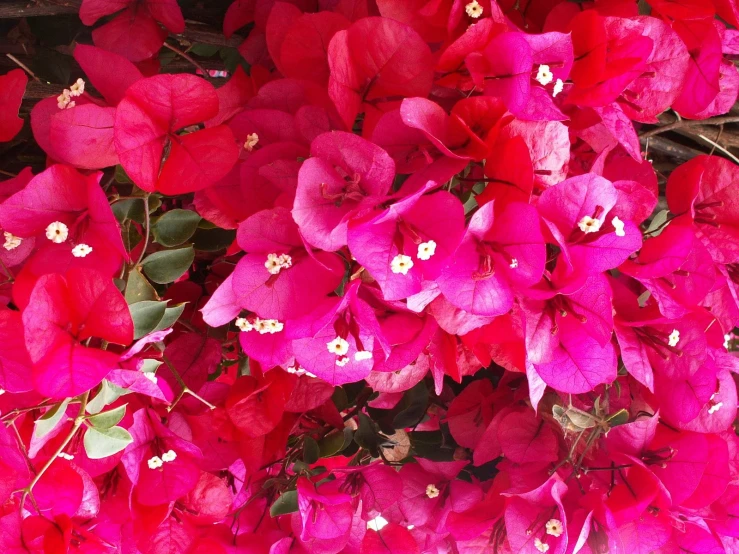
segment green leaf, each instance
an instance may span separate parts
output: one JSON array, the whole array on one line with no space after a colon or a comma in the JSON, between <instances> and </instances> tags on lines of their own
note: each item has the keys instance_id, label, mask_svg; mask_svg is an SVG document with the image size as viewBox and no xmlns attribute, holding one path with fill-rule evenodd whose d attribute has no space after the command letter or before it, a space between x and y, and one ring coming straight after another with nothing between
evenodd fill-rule
<instances>
[{"instance_id":1,"label":"green leaf","mask_svg":"<svg viewBox=\"0 0 739 554\"><path fill-rule=\"evenodd\" d=\"M101 430L91 427L86 430L83 442L87 456L91 459L102 459L120 452L133 442L132 436L126 429L119 427L113 427Z\"/></svg>"},{"instance_id":2,"label":"green leaf","mask_svg":"<svg viewBox=\"0 0 739 554\"><path fill-rule=\"evenodd\" d=\"M332 456L342 451L351 444L353 437L353 431L348 427L340 431L333 432L324 437L318 442L319 452L321 458Z\"/></svg>"},{"instance_id":3,"label":"green leaf","mask_svg":"<svg viewBox=\"0 0 739 554\"><path fill-rule=\"evenodd\" d=\"M304 439L303 452L303 461L309 464L313 464L318 461L320 455L319 444L312 438L307 435Z\"/></svg>"},{"instance_id":4,"label":"green leaf","mask_svg":"<svg viewBox=\"0 0 739 554\"><path fill-rule=\"evenodd\" d=\"M127 405L123 405L109 411L100 413L89 417L87 421L92 425L99 430L108 429L118 424L122 420L125 415Z\"/></svg>"},{"instance_id":5,"label":"green leaf","mask_svg":"<svg viewBox=\"0 0 739 554\"><path fill-rule=\"evenodd\" d=\"M166 313L167 302L147 301L140 301L129 306L134 325L134 340L137 340L154 331L162 320Z\"/></svg>"},{"instance_id":6,"label":"green leaf","mask_svg":"<svg viewBox=\"0 0 739 554\"><path fill-rule=\"evenodd\" d=\"M359 426L354 435L354 441L361 447L367 449L371 453L373 457L379 457L379 441L377 428L373 421L367 416L361 412L358 413L359 421Z\"/></svg>"},{"instance_id":7,"label":"green leaf","mask_svg":"<svg viewBox=\"0 0 739 554\"><path fill-rule=\"evenodd\" d=\"M141 301L150 300L148 301L158 300L158 296L154 288L149 282L141 273L138 268L133 268L128 275L128 280L125 293L125 298L128 304L133 304Z\"/></svg>"},{"instance_id":8,"label":"green leaf","mask_svg":"<svg viewBox=\"0 0 739 554\"><path fill-rule=\"evenodd\" d=\"M206 252L216 252L225 249L234 241L236 234L235 230L230 230L218 228L210 229L199 228L195 233L193 240L195 249Z\"/></svg>"},{"instance_id":9,"label":"green leaf","mask_svg":"<svg viewBox=\"0 0 739 554\"><path fill-rule=\"evenodd\" d=\"M425 414L428 403L428 390L424 382L421 381L405 393L401 402L401 411L397 413L393 420L393 426L396 430L414 426L422 419Z\"/></svg>"},{"instance_id":10,"label":"green leaf","mask_svg":"<svg viewBox=\"0 0 739 554\"><path fill-rule=\"evenodd\" d=\"M611 415L607 418L607 422L610 428L622 425L628 423L629 418L629 414L626 409L622 409L617 412Z\"/></svg>"},{"instance_id":11,"label":"green leaf","mask_svg":"<svg viewBox=\"0 0 739 554\"><path fill-rule=\"evenodd\" d=\"M153 228L154 238L158 243L168 247L178 246L186 242L195 232L201 219L199 215L193 211L181 209L174 209L164 213L157 221Z\"/></svg>"},{"instance_id":12,"label":"green leaf","mask_svg":"<svg viewBox=\"0 0 739 554\"><path fill-rule=\"evenodd\" d=\"M184 274L193 263L195 254L192 245L178 249L156 252L150 255L143 261L142 266L145 274L154 282L160 284L167 284L173 282Z\"/></svg>"},{"instance_id":13,"label":"green leaf","mask_svg":"<svg viewBox=\"0 0 739 554\"><path fill-rule=\"evenodd\" d=\"M220 48L219 54L226 68L229 72L234 72L237 66L241 65L242 68L248 73L250 69L248 62L240 55L237 48L227 47Z\"/></svg>"},{"instance_id":14,"label":"green leaf","mask_svg":"<svg viewBox=\"0 0 739 554\"><path fill-rule=\"evenodd\" d=\"M133 184L133 183L123 167L121 165L117 165L115 168L114 178L116 182L123 184Z\"/></svg>"},{"instance_id":15,"label":"green leaf","mask_svg":"<svg viewBox=\"0 0 739 554\"><path fill-rule=\"evenodd\" d=\"M102 411L104 407L114 402L129 391L113 384L106 380L103 380L100 391L97 394L86 406L86 411L91 414L96 414Z\"/></svg>"},{"instance_id":16,"label":"green leaf","mask_svg":"<svg viewBox=\"0 0 739 554\"><path fill-rule=\"evenodd\" d=\"M210 57L215 55L220 51L221 47L217 45L197 43L191 46L188 50L188 52L203 57Z\"/></svg>"},{"instance_id":17,"label":"green leaf","mask_svg":"<svg viewBox=\"0 0 739 554\"><path fill-rule=\"evenodd\" d=\"M270 513L271 517L274 517L291 513L298 511L298 506L297 491L287 491L278 498L270 508Z\"/></svg>"},{"instance_id":18,"label":"green leaf","mask_svg":"<svg viewBox=\"0 0 739 554\"><path fill-rule=\"evenodd\" d=\"M111 208L118 221L122 224L127 218L140 224L144 224L144 206L143 199L135 198L129 198L113 203Z\"/></svg>"},{"instance_id":19,"label":"green leaf","mask_svg":"<svg viewBox=\"0 0 739 554\"><path fill-rule=\"evenodd\" d=\"M65 414L67 407L70 401L71 400L67 399L62 402L55 405L40 418L35 423L34 436L39 439L43 437L55 428Z\"/></svg>"},{"instance_id":20,"label":"green leaf","mask_svg":"<svg viewBox=\"0 0 739 554\"><path fill-rule=\"evenodd\" d=\"M185 303L181 303L171 307L166 308L164 316L154 330L155 332L163 330L172 327L179 318L183 312L185 307Z\"/></svg>"},{"instance_id":21,"label":"green leaf","mask_svg":"<svg viewBox=\"0 0 739 554\"><path fill-rule=\"evenodd\" d=\"M664 229L664 227L661 229L658 228L666 223L670 211L665 209L658 212L652 219L646 231L645 230L645 234L650 234L653 236L658 236Z\"/></svg>"}]
</instances>

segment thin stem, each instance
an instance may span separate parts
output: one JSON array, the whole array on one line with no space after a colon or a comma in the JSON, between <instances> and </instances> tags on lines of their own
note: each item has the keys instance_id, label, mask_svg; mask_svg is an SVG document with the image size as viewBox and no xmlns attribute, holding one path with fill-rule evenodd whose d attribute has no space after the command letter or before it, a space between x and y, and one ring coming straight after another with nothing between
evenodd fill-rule
<instances>
[{"instance_id":1,"label":"thin stem","mask_svg":"<svg viewBox=\"0 0 739 554\"><path fill-rule=\"evenodd\" d=\"M739 116L726 116L722 117L717 117L704 120L689 120L679 119L672 123L648 131L640 135L640 138L648 138L662 133L681 128L699 125L703 126L708 125L721 125L729 123L735 123L739 122Z\"/></svg>"},{"instance_id":2,"label":"thin stem","mask_svg":"<svg viewBox=\"0 0 739 554\"><path fill-rule=\"evenodd\" d=\"M144 242L143 247L139 256L138 260L134 266L138 266L143 260L145 256L148 245L150 232L150 225L149 202L149 194L147 194L143 197L144 205L144 214L145 218L144 227Z\"/></svg>"},{"instance_id":3,"label":"thin stem","mask_svg":"<svg viewBox=\"0 0 739 554\"><path fill-rule=\"evenodd\" d=\"M88 391L81 397L79 410L74 422L71 430L58 448L52 455L45 465L41 469L27 487L21 490L23 494L20 506L22 510L29 495L35 509L40 513L32 493L33 489L45 473L64 450L71 441L84 422L85 411L90 392Z\"/></svg>"},{"instance_id":4,"label":"thin stem","mask_svg":"<svg viewBox=\"0 0 739 554\"><path fill-rule=\"evenodd\" d=\"M717 149L726 155L732 160L739 165L739 159L733 154L716 142L713 141L701 134L698 134L699 137L710 144L716 149Z\"/></svg>"},{"instance_id":5,"label":"thin stem","mask_svg":"<svg viewBox=\"0 0 739 554\"><path fill-rule=\"evenodd\" d=\"M164 46L177 54L195 66L198 70L202 72L203 76L207 78L209 75L207 71L195 60L190 56L184 52L166 42L165 41Z\"/></svg>"},{"instance_id":6,"label":"thin stem","mask_svg":"<svg viewBox=\"0 0 739 554\"><path fill-rule=\"evenodd\" d=\"M38 82L43 82L33 73L34 72L14 56L7 52L6 56L10 59L17 65L28 73L34 80Z\"/></svg>"},{"instance_id":7,"label":"thin stem","mask_svg":"<svg viewBox=\"0 0 739 554\"><path fill-rule=\"evenodd\" d=\"M174 401L166 410L170 413L185 394L187 394L198 400L205 405L211 410L215 409L215 406L203 398L193 391L187 386L182 378L173 366L168 358L162 353L162 359L170 370L182 389Z\"/></svg>"}]
</instances>

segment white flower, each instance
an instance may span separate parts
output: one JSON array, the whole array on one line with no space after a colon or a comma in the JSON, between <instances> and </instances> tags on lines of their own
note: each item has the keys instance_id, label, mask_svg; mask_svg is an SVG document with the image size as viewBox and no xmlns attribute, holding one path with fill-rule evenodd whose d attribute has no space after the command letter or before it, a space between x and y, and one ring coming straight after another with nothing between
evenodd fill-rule
<instances>
[{"instance_id":1,"label":"white flower","mask_svg":"<svg viewBox=\"0 0 739 554\"><path fill-rule=\"evenodd\" d=\"M279 255L274 253L270 253L267 257L267 260L264 265L268 269L269 273L274 275L279 274L282 269L286 269L292 267L292 258L287 254L283 254Z\"/></svg>"},{"instance_id":2,"label":"white flower","mask_svg":"<svg viewBox=\"0 0 739 554\"><path fill-rule=\"evenodd\" d=\"M74 459L74 455L67 454L67 453L62 452L58 454L58 457L64 459L68 461L70 461Z\"/></svg>"},{"instance_id":3,"label":"white flower","mask_svg":"<svg viewBox=\"0 0 739 554\"><path fill-rule=\"evenodd\" d=\"M385 527L389 522L381 516L379 515L371 520L367 521L367 529L372 529L370 530L378 531Z\"/></svg>"},{"instance_id":4,"label":"white flower","mask_svg":"<svg viewBox=\"0 0 739 554\"><path fill-rule=\"evenodd\" d=\"M17 237L8 232L4 232L4 237L5 241L3 245L4 248L9 251L13 250L18 247L22 243L22 239L19 237Z\"/></svg>"},{"instance_id":5,"label":"white flower","mask_svg":"<svg viewBox=\"0 0 739 554\"><path fill-rule=\"evenodd\" d=\"M280 332L284 329L284 324L278 320L272 319L265 319L255 318L252 324L245 320L245 323L238 321L245 318L238 318L236 324L242 331L247 332L253 330L255 330L261 334L273 334Z\"/></svg>"},{"instance_id":6,"label":"white flower","mask_svg":"<svg viewBox=\"0 0 739 554\"><path fill-rule=\"evenodd\" d=\"M157 384L158 380L158 379L154 373L150 372L144 372L143 374L145 378L146 378L152 382L152 383Z\"/></svg>"},{"instance_id":7,"label":"white flower","mask_svg":"<svg viewBox=\"0 0 739 554\"><path fill-rule=\"evenodd\" d=\"M148 467L153 470L159 468L163 466L163 460L157 456L154 456L148 460L147 463Z\"/></svg>"},{"instance_id":8,"label":"white flower","mask_svg":"<svg viewBox=\"0 0 739 554\"><path fill-rule=\"evenodd\" d=\"M418 245L418 251L417 255L418 259L423 260L429 260L435 253L436 247L436 243L432 240L427 241L429 242L424 242Z\"/></svg>"},{"instance_id":9,"label":"white flower","mask_svg":"<svg viewBox=\"0 0 739 554\"><path fill-rule=\"evenodd\" d=\"M75 106L75 102L71 98L71 91L68 89L64 89L62 93L57 97L57 104L59 109L63 109L72 108Z\"/></svg>"},{"instance_id":10,"label":"white flower","mask_svg":"<svg viewBox=\"0 0 739 554\"><path fill-rule=\"evenodd\" d=\"M616 215L612 220L611 222L615 230L615 234L620 237L624 237L625 235L624 226L624 222L620 220Z\"/></svg>"},{"instance_id":11,"label":"white flower","mask_svg":"<svg viewBox=\"0 0 739 554\"><path fill-rule=\"evenodd\" d=\"M478 18L482 15L483 11L482 7L477 0L473 0L473 1L465 5L465 10L468 16L474 19Z\"/></svg>"},{"instance_id":12,"label":"white flower","mask_svg":"<svg viewBox=\"0 0 739 554\"><path fill-rule=\"evenodd\" d=\"M72 250L73 257L84 258L94 250L89 245L83 243L76 245Z\"/></svg>"},{"instance_id":13,"label":"white flower","mask_svg":"<svg viewBox=\"0 0 739 554\"><path fill-rule=\"evenodd\" d=\"M414 265L412 260L409 256L400 254L395 256L391 262L391 270L393 273L406 275L413 266Z\"/></svg>"},{"instance_id":14,"label":"white flower","mask_svg":"<svg viewBox=\"0 0 739 554\"><path fill-rule=\"evenodd\" d=\"M79 77L76 82L70 86L69 92L69 96L75 97L80 96L84 93L85 87L85 81Z\"/></svg>"},{"instance_id":15,"label":"white flower","mask_svg":"<svg viewBox=\"0 0 739 554\"><path fill-rule=\"evenodd\" d=\"M347 356L342 356L337 358L335 362L336 366L341 367L343 367L348 364L350 360Z\"/></svg>"},{"instance_id":16,"label":"white flower","mask_svg":"<svg viewBox=\"0 0 739 554\"><path fill-rule=\"evenodd\" d=\"M509 267L514 269L518 267L518 262L516 258L512 258L510 263L509 266Z\"/></svg>"},{"instance_id":17,"label":"white flower","mask_svg":"<svg viewBox=\"0 0 739 554\"><path fill-rule=\"evenodd\" d=\"M668 342L669 346L673 347L677 345L680 339L680 334L678 330L677 329L673 329L668 338Z\"/></svg>"},{"instance_id":18,"label":"white flower","mask_svg":"<svg viewBox=\"0 0 739 554\"><path fill-rule=\"evenodd\" d=\"M243 332L247 332L253 330L254 326L245 318L240 317L235 320L235 324L237 328L238 328Z\"/></svg>"},{"instance_id":19,"label":"white flower","mask_svg":"<svg viewBox=\"0 0 739 554\"><path fill-rule=\"evenodd\" d=\"M253 328L261 334L274 334L280 332L284 329L284 324L274 319L267 319L263 320L256 318L253 324Z\"/></svg>"},{"instance_id":20,"label":"white flower","mask_svg":"<svg viewBox=\"0 0 739 554\"><path fill-rule=\"evenodd\" d=\"M592 233L596 232L600 229L601 225L601 221L597 219L592 218L586 215L578 222L579 229L585 233Z\"/></svg>"},{"instance_id":21,"label":"white flower","mask_svg":"<svg viewBox=\"0 0 739 554\"><path fill-rule=\"evenodd\" d=\"M346 340L342 338L337 336L336 338L326 344L329 352L338 356L344 356L348 352L349 348L349 344Z\"/></svg>"},{"instance_id":22,"label":"white flower","mask_svg":"<svg viewBox=\"0 0 739 554\"><path fill-rule=\"evenodd\" d=\"M428 484L430 485L427 485L425 493L427 497L432 499L438 497L440 493L439 489L433 484Z\"/></svg>"},{"instance_id":23,"label":"white flower","mask_svg":"<svg viewBox=\"0 0 739 554\"><path fill-rule=\"evenodd\" d=\"M717 403L713 404L709 407L708 412L710 414L717 412L723 405L722 401Z\"/></svg>"},{"instance_id":24,"label":"white flower","mask_svg":"<svg viewBox=\"0 0 739 554\"><path fill-rule=\"evenodd\" d=\"M542 542L539 538L535 538L534 541L534 545L537 550L542 553L546 553L549 549L549 545L545 543Z\"/></svg>"},{"instance_id":25,"label":"white flower","mask_svg":"<svg viewBox=\"0 0 739 554\"><path fill-rule=\"evenodd\" d=\"M557 79L553 88L552 92L552 96L555 97L560 93L563 91L564 85L563 81L561 79Z\"/></svg>"},{"instance_id":26,"label":"white flower","mask_svg":"<svg viewBox=\"0 0 739 554\"><path fill-rule=\"evenodd\" d=\"M258 133L252 133L247 135L246 140L244 144L244 149L250 152L252 151L259 141Z\"/></svg>"},{"instance_id":27,"label":"white flower","mask_svg":"<svg viewBox=\"0 0 739 554\"><path fill-rule=\"evenodd\" d=\"M164 462L173 462L176 458L177 457L176 452L170 449L170 450L162 454L161 460Z\"/></svg>"},{"instance_id":28,"label":"white flower","mask_svg":"<svg viewBox=\"0 0 739 554\"><path fill-rule=\"evenodd\" d=\"M355 360L359 362L360 361L362 361L372 359L373 355L371 351L357 351L354 356Z\"/></svg>"},{"instance_id":29,"label":"white flower","mask_svg":"<svg viewBox=\"0 0 739 554\"><path fill-rule=\"evenodd\" d=\"M48 225L46 229L46 237L53 242L58 244L63 243L67 239L69 231L67 226L63 222L55 221Z\"/></svg>"},{"instance_id":30,"label":"white flower","mask_svg":"<svg viewBox=\"0 0 739 554\"><path fill-rule=\"evenodd\" d=\"M541 85L545 86L552 82L554 78L554 76L550 69L549 65L543 64L539 66L537 74L535 80L541 84Z\"/></svg>"},{"instance_id":31,"label":"white flower","mask_svg":"<svg viewBox=\"0 0 739 554\"><path fill-rule=\"evenodd\" d=\"M546 522L546 533L555 537L561 536L563 532L563 526L561 521L557 519L551 519Z\"/></svg>"}]
</instances>

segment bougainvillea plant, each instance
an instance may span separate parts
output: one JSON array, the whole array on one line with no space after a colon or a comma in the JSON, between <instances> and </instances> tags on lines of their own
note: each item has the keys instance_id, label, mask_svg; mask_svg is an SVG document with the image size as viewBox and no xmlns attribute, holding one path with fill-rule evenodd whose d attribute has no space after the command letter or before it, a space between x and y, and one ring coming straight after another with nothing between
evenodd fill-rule
<instances>
[{"instance_id":1,"label":"bougainvillea plant","mask_svg":"<svg viewBox=\"0 0 739 554\"><path fill-rule=\"evenodd\" d=\"M733 329L739 325L739 167L721 144L664 175L652 166L643 138L671 112L674 126L728 115L739 95L737 0L279 0L237 0L221 13L222 41L231 48L178 41L188 24L176 0L82 0L80 30L62 50L72 56L66 83L18 117L24 93L42 82L24 63L0 77L0 142L13 142L19 133L45 153L41 164L2 174L0 201L0 548L1 554L708 554L739 553L739 440L735 425L739 371ZM218 71L200 64L219 53L230 61ZM175 56L183 62L178 72L166 66Z\"/></svg>"}]
</instances>

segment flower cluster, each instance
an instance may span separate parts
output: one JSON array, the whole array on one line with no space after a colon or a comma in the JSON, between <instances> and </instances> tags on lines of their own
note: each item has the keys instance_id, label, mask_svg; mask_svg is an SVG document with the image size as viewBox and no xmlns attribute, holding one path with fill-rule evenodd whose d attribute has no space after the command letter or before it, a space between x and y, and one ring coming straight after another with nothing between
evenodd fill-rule
<instances>
[{"instance_id":1,"label":"flower cluster","mask_svg":"<svg viewBox=\"0 0 739 554\"><path fill-rule=\"evenodd\" d=\"M0 551L15 554L232 554L607 554L714 554L739 551L739 438L736 431L738 366L733 331L739 324L739 166L716 154L693 157L659 182L636 131L670 109L689 120L729 113L739 94L739 76L730 56L739 55L738 8L730 1L649 0L649 16L636 1L516 2L485 0L234 1L224 16L224 35L250 29L238 52L250 65L249 75L240 66L221 87L192 74L158 73L156 56L169 33L182 33L186 23L175 0L83 0L80 15L86 26L113 15L91 32L95 46L76 44L73 54L85 77L33 107L30 124L34 139L48 156L48 167L34 174L30 168L0 184L0 389ZM8 92L0 101L1 140L12 140L25 79L21 70L1 77Z\"/></svg>"}]
</instances>

